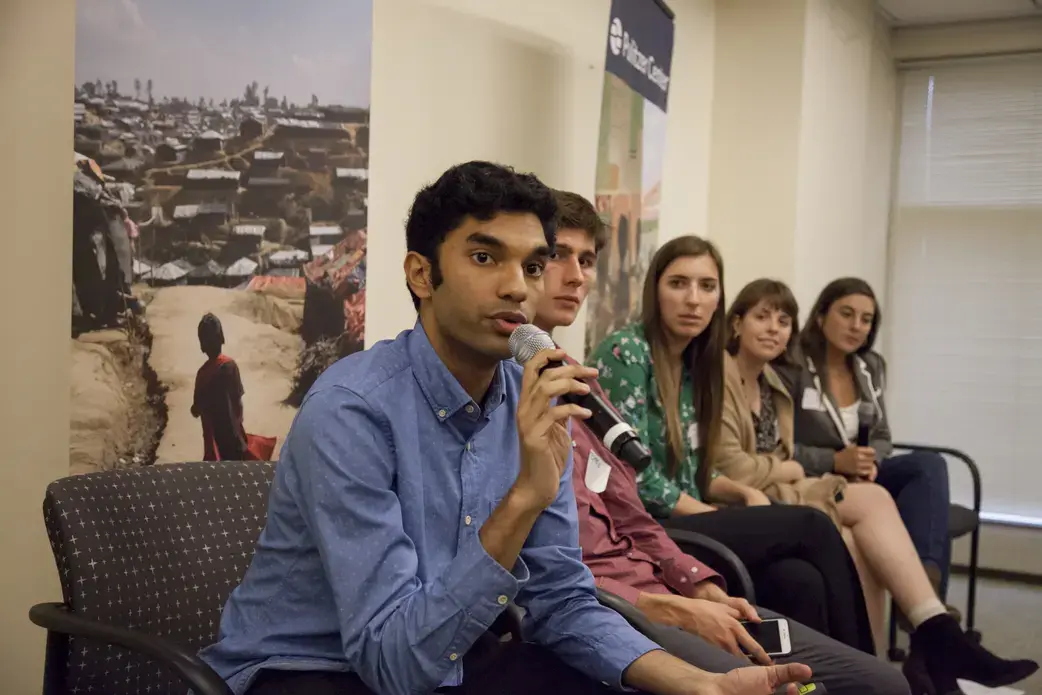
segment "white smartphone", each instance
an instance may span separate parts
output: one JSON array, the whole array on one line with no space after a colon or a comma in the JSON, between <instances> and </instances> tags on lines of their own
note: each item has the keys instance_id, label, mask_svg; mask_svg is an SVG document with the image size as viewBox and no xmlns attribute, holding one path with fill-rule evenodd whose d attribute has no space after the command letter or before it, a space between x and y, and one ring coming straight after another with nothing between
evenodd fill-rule
<instances>
[{"instance_id":1,"label":"white smartphone","mask_svg":"<svg viewBox=\"0 0 1042 695\"><path fill-rule=\"evenodd\" d=\"M788 621L782 617L781 619L764 619L761 623L742 622L742 624L753 638L764 650L770 656L786 656L792 652Z\"/></svg>"}]
</instances>

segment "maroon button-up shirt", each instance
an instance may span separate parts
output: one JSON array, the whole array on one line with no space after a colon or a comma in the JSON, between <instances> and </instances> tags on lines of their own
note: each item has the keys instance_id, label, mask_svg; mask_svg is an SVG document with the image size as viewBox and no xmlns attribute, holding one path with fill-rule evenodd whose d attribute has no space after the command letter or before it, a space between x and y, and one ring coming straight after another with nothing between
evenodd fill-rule
<instances>
[{"instance_id":1,"label":"maroon button-up shirt","mask_svg":"<svg viewBox=\"0 0 1042 695\"><path fill-rule=\"evenodd\" d=\"M611 454L581 420L573 419L572 426L574 449L573 484L577 503L583 561L594 574L597 586L635 604L641 592L662 594L675 593L692 598L694 587L700 582L710 580L724 586L723 578L710 568L683 552L646 510L639 498L636 477L632 469ZM585 485L590 452L595 452L610 468L606 488L599 494L593 492ZM595 381L592 390L601 396L605 403L610 403Z\"/></svg>"}]
</instances>

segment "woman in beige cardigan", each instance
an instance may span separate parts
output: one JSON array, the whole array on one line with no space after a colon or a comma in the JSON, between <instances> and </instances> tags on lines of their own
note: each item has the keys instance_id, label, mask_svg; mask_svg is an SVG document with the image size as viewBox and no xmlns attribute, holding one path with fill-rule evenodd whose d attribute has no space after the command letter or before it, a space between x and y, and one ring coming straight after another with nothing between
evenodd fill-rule
<instances>
[{"instance_id":1,"label":"woman in beige cardigan","mask_svg":"<svg viewBox=\"0 0 1042 695\"><path fill-rule=\"evenodd\" d=\"M778 281L761 279L747 285L738 295L727 315L727 361L720 442L712 465L733 480L759 489L779 503L814 505L837 519L860 574L876 638L882 633L887 589L914 626L912 656L904 667L916 694L925 691L947 692L964 670L981 683L977 664L950 665L947 655L952 648L970 660L982 659L1000 673L1005 662L962 641L963 633L937 596L889 492L872 482L850 482L833 474L808 479L801 465L793 459L793 400L770 364L788 358L799 310L789 287ZM950 636L945 640L937 639L939 632Z\"/></svg>"}]
</instances>

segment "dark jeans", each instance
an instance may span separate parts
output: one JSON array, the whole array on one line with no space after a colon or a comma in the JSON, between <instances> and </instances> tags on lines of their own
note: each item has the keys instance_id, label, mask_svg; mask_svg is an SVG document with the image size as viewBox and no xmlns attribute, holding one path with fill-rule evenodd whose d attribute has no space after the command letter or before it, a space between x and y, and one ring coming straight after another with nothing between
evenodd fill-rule
<instances>
[{"instance_id":1,"label":"dark jeans","mask_svg":"<svg viewBox=\"0 0 1042 695\"><path fill-rule=\"evenodd\" d=\"M940 571L942 579L940 591L942 599L946 595L951 557L951 544L948 533L948 519L950 499L947 463L941 455L930 452L913 452L894 456L883 461L880 465L876 482L889 491L896 502L901 516L922 561L935 564Z\"/></svg>"},{"instance_id":2,"label":"dark jeans","mask_svg":"<svg viewBox=\"0 0 1042 695\"><path fill-rule=\"evenodd\" d=\"M773 505L757 507L727 508L712 512L663 520L664 526L690 530L717 540L732 550L746 566L753 580L758 604L786 616L851 647L871 654L875 651L861 584L855 567L840 533L828 516L816 509L800 506Z\"/></svg>"},{"instance_id":3,"label":"dark jeans","mask_svg":"<svg viewBox=\"0 0 1042 695\"><path fill-rule=\"evenodd\" d=\"M617 691L587 677L564 663L546 649L530 643L509 641L504 643L483 639L464 656L464 682L461 686L440 688L434 692L459 695L611 695ZM287 671L264 670L260 673L246 695L375 695L356 674L340 672Z\"/></svg>"}]
</instances>

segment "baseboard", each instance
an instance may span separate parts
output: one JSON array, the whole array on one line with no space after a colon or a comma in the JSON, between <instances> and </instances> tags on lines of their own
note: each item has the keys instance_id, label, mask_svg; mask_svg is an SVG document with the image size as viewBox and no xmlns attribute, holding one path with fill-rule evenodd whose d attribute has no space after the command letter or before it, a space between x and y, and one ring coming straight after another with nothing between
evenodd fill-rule
<instances>
[{"instance_id":1,"label":"baseboard","mask_svg":"<svg viewBox=\"0 0 1042 695\"><path fill-rule=\"evenodd\" d=\"M1042 583L1042 529L1020 527L990 523L982 525L979 552L979 567L990 576ZM970 542L968 536L956 541L953 545L953 565L960 567L968 567Z\"/></svg>"},{"instance_id":2,"label":"baseboard","mask_svg":"<svg viewBox=\"0 0 1042 695\"><path fill-rule=\"evenodd\" d=\"M978 569L978 578L991 579L1027 585L1042 587L1042 576L1035 574L1030 574L1012 571L987 568L982 567ZM964 576L968 574L968 566L962 565L952 565L952 573L957 576L961 575Z\"/></svg>"}]
</instances>

